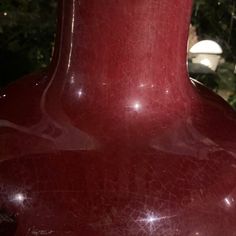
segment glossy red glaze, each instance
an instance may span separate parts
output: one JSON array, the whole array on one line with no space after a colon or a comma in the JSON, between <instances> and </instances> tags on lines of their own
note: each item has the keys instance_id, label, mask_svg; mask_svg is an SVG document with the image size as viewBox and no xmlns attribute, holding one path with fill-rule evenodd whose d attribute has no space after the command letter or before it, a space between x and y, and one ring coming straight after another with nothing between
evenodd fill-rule
<instances>
[{"instance_id":1,"label":"glossy red glaze","mask_svg":"<svg viewBox=\"0 0 236 236\"><path fill-rule=\"evenodd\" d=\"M191 0L61 0L62 13L56 49L53 61L47 71L26 77L5 89L0 96L0 206L10 214L15 215L17 224L16 236L44 235L63 236L123 236L128 235L203 236L232 236L236 234L236 116L229 106L221 99L199 84L190 82L186 68L186 45L191 7Z\"/></svg>"}]
</instances>

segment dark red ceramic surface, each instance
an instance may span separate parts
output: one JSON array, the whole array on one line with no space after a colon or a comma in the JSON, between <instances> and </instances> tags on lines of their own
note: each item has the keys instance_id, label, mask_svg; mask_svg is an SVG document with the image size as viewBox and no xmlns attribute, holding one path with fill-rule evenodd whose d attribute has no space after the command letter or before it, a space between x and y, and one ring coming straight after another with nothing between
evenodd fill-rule
<instances>
[{"instance_id":1,"label":"dark red ceramic surface","mask_svg":"<svg viewBox=\"0 0 236 236\"><path fill-rule=\"evenodd\" d=\"M55 236L124 236L128 235L181 236L236 236L236 116L229 106L221 99L200 85L189 80L186 65L186 46L191 8L191 0L61 0L62 13L56 49L52 64L47 71L26 77L2 91L0 95L0 228L1 236L11 235L22 236L46 235Z\"/></svg>"}]
</instances>

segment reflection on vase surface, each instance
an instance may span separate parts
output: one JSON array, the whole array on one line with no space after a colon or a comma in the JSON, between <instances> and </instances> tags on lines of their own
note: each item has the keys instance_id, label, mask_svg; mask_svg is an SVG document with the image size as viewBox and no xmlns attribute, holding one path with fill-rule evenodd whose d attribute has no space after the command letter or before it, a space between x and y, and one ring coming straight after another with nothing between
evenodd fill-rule
<instances>
[{"instance_id":1,"label":"reflection on vase surface","mask_svg":"<svg viewBox=\"0 0 236 236\"><path fill-rule=\"evenodd\" d=\"M191 4L190 0L177 1L173 0L80 0L61 0L60 26L53 61L46 71L27 76L0 92L0 233L5 236L10 235L23 236L27 235L85 236L151 235L180 236L236 236L236 117L234 111L221 99L196 82L189 80L186 69L186 45ZM4 223L7 219L12 219L12 226Z\"/></svg>"}]
</instances>

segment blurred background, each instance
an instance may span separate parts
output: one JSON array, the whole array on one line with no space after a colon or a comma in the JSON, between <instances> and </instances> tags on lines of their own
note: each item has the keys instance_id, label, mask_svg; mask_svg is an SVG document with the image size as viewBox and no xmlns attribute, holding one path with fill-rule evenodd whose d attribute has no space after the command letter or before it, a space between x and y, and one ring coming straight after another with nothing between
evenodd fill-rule
<instances>
[{"instance_id":1,"label":"blurred background","mask_svg":"<svg viewBox=\"0 0 236 236\"><path fill-rule=\"evenodd\" d=\"M190 28L188 47L188 64L190 77L196 79L221 96L236 110L236 11L236 0L195 0ZM0 88L6 86L23 75L46 67L50 62L54 42L56 27L56 18L57 0L0 0Z\"/></svg>"}]
</instances>

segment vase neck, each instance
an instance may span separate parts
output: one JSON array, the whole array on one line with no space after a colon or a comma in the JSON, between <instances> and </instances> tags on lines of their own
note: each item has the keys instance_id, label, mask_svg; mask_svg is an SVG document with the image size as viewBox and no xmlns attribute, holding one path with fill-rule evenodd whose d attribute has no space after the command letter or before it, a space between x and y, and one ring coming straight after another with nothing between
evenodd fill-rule
<instances>
[{"instance_id":1,"label":"vase neck","mask_svg":"<svg viewBox=\"0 0 236 236\"><path fill-rule=\"evenodd\" d=\"M147 104L155 100L169 105L178 100L180 104L189 97L186 92L190 85L186 65L187 41L191 8L191 0L183 0L179 1L173 0L61 0L60 5L61 14L59 24L59 29L52 67L52 78L45 92L43 102L47 98L47 103L51 110L57 105L58 98L63 102L65 109L71 109L70 113L74 113L78 106L82 109L80 103L86 99L86 107L91 106L104 107L113 106L111 101L115 98L119 100L121 106L132 101L141 100Z\"/></svg>"},{"instance_id":2,"label":"vase neck","mask_svg":"<svg viewBox=\"0 0 236 236\"><path fill-rule=\"evenodd\" d=\"M171 77L178 76L180 72L185 72L186 62L186 49L188 30L189 18L191 11L191 0L183 0L179 1L173 0L120 0L116 1L112 0L61 0L60 38L56 46L56 59L60 68L60 72L70 76L83 75L87 77L94 75L96 72L96 76L114 80L129 78L139 80L154 79L155 83L159 81L163 83L167 75Z\"/></svg>"}]
</instances>

